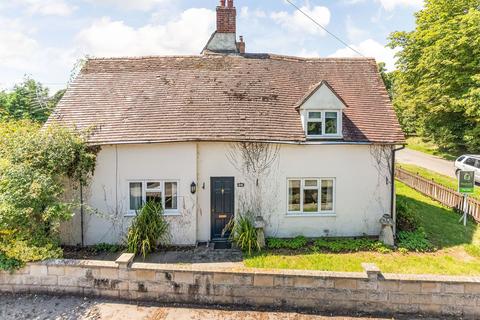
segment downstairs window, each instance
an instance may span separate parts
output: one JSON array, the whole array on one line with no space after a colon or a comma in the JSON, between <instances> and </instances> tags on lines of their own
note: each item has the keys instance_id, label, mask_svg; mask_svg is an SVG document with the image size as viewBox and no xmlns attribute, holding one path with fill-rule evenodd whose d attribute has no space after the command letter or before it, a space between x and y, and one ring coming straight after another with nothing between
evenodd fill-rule
<instances>
[{"instance_id":1,"label":"downstairs window","mask_svg":"<svg viewBox=\"0 0 480 320\"><path fill-rule=\"evenodd\" d=\"M136 215L136 212L147 202L153 201L163 206L165 215L173 215L178 214L178 181L160 181L135 181L129 182L129 209L128 216Z\"/></svg>"},{"instance_id":2,"label":"downstairs window","mask_svg":"<svg viewBox=\"0 0 480 320\"><path fill-rule=\"evenodd\" d=\"M299 214L323 214L334 213L335 185L335 180L331 178L324 178L320 179L316 178L312 178L304 179L299 178L297 179L288 179L288 207L287 212L292 215Z\"/></svg>"}]
</instances>

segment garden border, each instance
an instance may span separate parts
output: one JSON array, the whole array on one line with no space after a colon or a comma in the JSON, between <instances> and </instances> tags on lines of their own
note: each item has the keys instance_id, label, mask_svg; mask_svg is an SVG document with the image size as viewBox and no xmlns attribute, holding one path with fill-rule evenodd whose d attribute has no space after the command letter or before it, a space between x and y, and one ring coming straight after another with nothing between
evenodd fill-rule
<instances>
[{"instance_id":1,"label":"garden border","mask_svg":"<svg viewBox=\"0 0 480 320\"><path fill-rule=\"evenodd\" d=\"M387 314L404 313L475 317L480 315L480 277L457 277L447 276L383 274L374 264L363 264L364 272L354 273L299 270L272 270L224 267L216 267L211 264L193 264L185 265L133 263L133 254L122 254L117 261L69 260L51 260L38 263L30 263L20 270L10 273L4 271L0 272L0 292L23 293L49 293L109 297L138 301L153 301L169 303L236 305L285 309L298 309L316 311L345 311Z\"/></svg>"}]
</instances>

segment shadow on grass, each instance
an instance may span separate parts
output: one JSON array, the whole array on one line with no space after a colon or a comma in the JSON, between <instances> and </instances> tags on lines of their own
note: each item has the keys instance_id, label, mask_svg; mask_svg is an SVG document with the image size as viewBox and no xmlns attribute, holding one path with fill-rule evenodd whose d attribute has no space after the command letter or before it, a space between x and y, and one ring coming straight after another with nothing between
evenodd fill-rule
<instances>
[{"instance_id":1,"label":"shadow on grass","mask_svg":"<svg viewBox=\"0 0 480 320\"><path fill-rule=\"evenodd\" d=\"M458 222L462 215L453 210L443 207L439 204L433 203L434 201L422 196L415 198L405 195L397 195L397 198L408 202L414 210L420 221L421 226L425 229L429 240L440 249L456 246L470 244L473 242L478 226L472 219L469 219L465 228L462 222Z\"/></svg>"}]
</instances>

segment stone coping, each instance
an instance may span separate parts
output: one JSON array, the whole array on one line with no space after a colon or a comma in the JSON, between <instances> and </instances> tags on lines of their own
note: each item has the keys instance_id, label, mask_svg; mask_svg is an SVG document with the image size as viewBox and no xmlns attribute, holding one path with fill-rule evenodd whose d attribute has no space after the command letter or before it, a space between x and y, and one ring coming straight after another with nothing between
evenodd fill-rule
<instances>
[{"instance_id":1,"label":"stone coping","mask_svg":"<svg viewBox=\"0 0 480 320\"><path fill-rule=\"evenodd\" d=\"M217 273L226 273L242 275L298 276L303 277L362 279L369 280L373 277L386 281L411 281L436 282L471 283L480 284L480 276L457 276L435 275L407 274L403 274L381 273L380 269L374 264L366 263L362 265L364 272L340 272L305 270L283 269L264 269L244 267L237 263L224 263L166 264L132 262L134 257L132 254L123 254L115 261L87 260L59 259L49 260L36 263L31 263L27 265L65 266L72 267L101 268L117 268L128 265L133 270L143 270L165 272L176 272Z\"/></svg>"}]
</instances>

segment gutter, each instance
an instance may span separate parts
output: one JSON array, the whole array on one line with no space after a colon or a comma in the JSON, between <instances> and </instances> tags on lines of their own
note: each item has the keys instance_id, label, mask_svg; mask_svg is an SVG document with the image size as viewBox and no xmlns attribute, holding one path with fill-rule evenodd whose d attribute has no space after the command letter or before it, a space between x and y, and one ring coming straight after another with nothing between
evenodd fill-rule
<instances>
[{"instance_id":1,"label":"gutter","mask_svg":"<svg viewBox=\"0 0 480 320\"><path fill-rule=\"evenodd\" d=\"M267 143L285 145L377 145L389 145L394 146L400 143L396 142L382 142L354 141L331 140L321 141L286 141L264 140L202 140L194 139L190 140L157 141L142 140L122 141L98 142L90 142L89 145L99 146L114 145L121 145L144 144L158 144L181 143L195 143L208 142L231 143L243 142L260 143Z\"/></svg>"}]
</instances>

